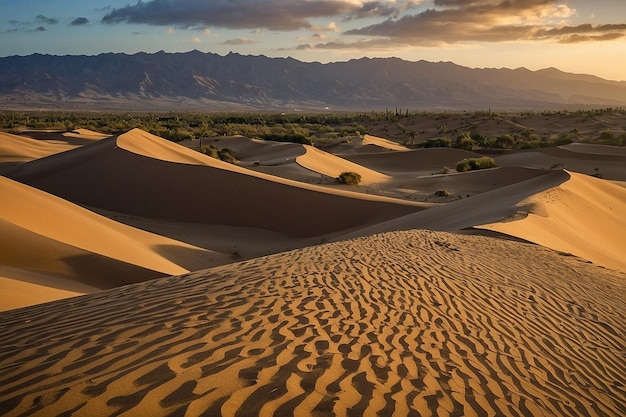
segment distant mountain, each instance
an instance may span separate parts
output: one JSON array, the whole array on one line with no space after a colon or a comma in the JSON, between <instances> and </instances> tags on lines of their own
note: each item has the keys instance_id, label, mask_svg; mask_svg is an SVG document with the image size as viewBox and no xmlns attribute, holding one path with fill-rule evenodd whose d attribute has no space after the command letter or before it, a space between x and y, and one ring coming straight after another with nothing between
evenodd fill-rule
<instances>
[{"instance_id":1,"label":"distant mountain","mask_svg":"<svg viewBox=\"0 0 626 417\"><path fill-rule=\"evenodd\" d=\"M301 62L291 58L270 58L263 56L244 56L233 53L224 56L194 51L186 53L140 53L132 55L107 53L95 56L54 56L38 54L0 58L0 106L5 109L25 109L174 110L233 110L237 109L312 110L382 110L386 108L421 109L539 109L626 105L626 82L608 81L594 76L565 73L554 68L537 71L523 69L471 69L447 62L410 62L395 58L369 58L326 64Z\"/></svg>"}]
</instances>

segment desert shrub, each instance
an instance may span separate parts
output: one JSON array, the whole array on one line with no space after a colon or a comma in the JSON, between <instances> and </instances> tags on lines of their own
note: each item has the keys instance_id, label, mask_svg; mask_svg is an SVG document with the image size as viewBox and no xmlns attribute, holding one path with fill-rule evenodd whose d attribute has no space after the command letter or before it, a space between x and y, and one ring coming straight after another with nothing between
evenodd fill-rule
<instances>
[{"instance_id":1,"label":"desert shrub","mask_svg":"<svg viewBox=\"0 0 626 417\"><path fill-rule=\"evenodd\" d=\"M458 136L454 145L455 148L466 150L470 151L473 150L477 143L472 139L469 133L465 133L463 134Z\"/></svg>"},{"instance_id":2,"label":"desert shrub","mask_svg":"<svg viewBox=\"0 0 626 417\"><path fill-rule=\"evenodd\" d=\"M479 158L468 158L461 161L456 164L456 168L457 172L465 172L467 171L484 169L497 167L497 165L493 159L489 157L484 156Z\"/></svg>"},{"instance_id":3,"label":"desert shrub","mask_svg":"<svg viewBox=\"0 0 626 417\"><path fill-rule=\"evenodd\" d=\"M444 137L438 137L436 138L430 138L425 141L423 145L423 147L427 148L438 147L451 147L451 143L449 139Z\"/></svg>"},{"instance_id":4,"label":"desert shrub","mask_svg":"<svg viewBox=\"0 0 626 417\"><path fill-rule=\"evenodd\" d=\"M361 179L361 175L357 173L353 172L342 172L337 179L340 183L348 185L356 186L360 183Z\"/></svg>"},{"instance_id":5,"label":"desert shrub","mask_svg":"<svg viewBox=\"0 0 626 417\"><path fill-rule=\"evenodd\" d=\"M477 132L473 132L470 136L473 141L479 146L486 147L490 146L490 141L488 137L483 135L483 134Z\"/></svg>"},{"instance_id":6,"label":"desert shrub","mask_svg":"<svg viewBox=\"0 0 626 417\"><path fill-rule=\"evenodd\" d=\"M238 161L237 160L233 153L230 149L226 148L223 148L218 151L218 155L220 160L230 163L234 164Z\"/></svg>"},{"instance_id":7,"label":"desert shrub","mask_svg":"<svg viewBox=\"0 0 626 417\"><path fill-rule=\"evenodd\" d=\"M524 141L520 141L518 145L519 149L535 149L540 147L541 142L539 141L528 141L522 140Z\"/></svg>"},{"instance_id":8,"label":"desert shrub","mask_svg":"<svg viewBox=\"0 0 626 417\"><path fill-rule=\"evenodd\" d=\"M451 195L447 190L437 190L434 194L435 196L440 197L447 197Z\"/></svg>"},{"instance_id":9,"label":"desert shrub","mask_svg":"<svg viewBox=\"0 0 626 417\"><path fill-rule=\"evenodd\" d=\"M554 145L557 146L567 145L568 144L573 143L573 141L569 135L567 134L561 134L559 137L554 140L553 141Z\"/></svg>"},{"instance_id":10,"label":"desert shrub","mask_svg":"<svg viewBox=\"0 0 626 417\"><path fill-rule=\"evenodd\" d=\"M209 146L201 146L200 152L205 154L216 159L219 159L225 162L234 164L238 162L236 158L231 150L227 148L219 149L211 145Z\"/></svg>"},{"instance_id":11,"label":"desert shrub","mask_svg":"<svg viewBox=\"0 0 626 417\"><path fill-rule=\"evenodd\" d=\"M515 144L515 139L510 135L506 134L497 137L493 145L495 147L504 149L508 149L512 148Z\"/></svg>"},{"instance_id":12,"label":"desert shrub","mask_svg":"<svg viewBox=\"0 0 626 417\"><path fill-rule=\"evenodd\" d=\"M205 154L216 159L220 159L219 156L218 149L212 146L205 147L207 146L203 146L200 151L200 152Z\"/></svg>"}]
</instances>

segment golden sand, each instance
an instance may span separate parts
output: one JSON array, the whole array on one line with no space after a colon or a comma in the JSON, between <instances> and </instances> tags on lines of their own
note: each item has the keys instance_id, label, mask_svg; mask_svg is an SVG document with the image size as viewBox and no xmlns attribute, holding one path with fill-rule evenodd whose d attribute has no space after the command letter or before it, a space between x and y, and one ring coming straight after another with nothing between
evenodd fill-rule
<instances>
[{"instance_id":1,"label":"golden sand","mask_svg":"<svg viewBox=\"0 0 626 417\"><path fill-rule=\"evenodd\" d=\"M171 278L160 279L84 296L2 313L0 332L3 346L0 385L0 407L7 416L30 415L216 415L385 415L619 415L626 410L623 373L626 326L625 276L537 246L491 238L414 230L389 233L297 250Z\"/></svg>"},{"instance_id":2,"label":"golden sand","mask_svg":"<svg viewBox=\"0 0 626 417\"><path fill-rule=\"evenodd\" d=\"M242 160L240 166L228 164L137 129L111 138L88 131L42 133L36 140L8 134L0 135L0 195L7 196L0 206L0 294L0 373L0 414L10 416L178 415L193 416L480 416L501 415L626 416L626 265L623 258L626 251L626 188L588 174L626 180L626 156L607 147L577 145L497 156L501 168L467 173L446 172L443 167L478 154L455 149L407 150L382 138L368 136L335 146L338 156L303 145L270 143L242 137L217 138L205 143L232 148ZM342 171L356 171L364 177L361 187L346 187L331 180Z\"/></svg>"}]
</instances>

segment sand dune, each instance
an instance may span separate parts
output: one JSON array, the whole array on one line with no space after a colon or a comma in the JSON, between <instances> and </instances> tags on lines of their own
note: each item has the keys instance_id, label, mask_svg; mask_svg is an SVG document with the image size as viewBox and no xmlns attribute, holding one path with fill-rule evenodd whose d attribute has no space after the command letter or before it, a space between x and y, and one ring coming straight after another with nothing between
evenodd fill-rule
<instances>
[{"instance_id":1,"label":"sand dune","mask_svg":"<svg viewBox=\"0 0 626 417\"><path fill-rule=\"evenodd\" d=\"M0 163L13 162L25 162L40 158L75 148L78 146L56 143L52 143L38 140L27 137L0 132Z\"/></svg>"},{"instance_id":2,"label":"sand dune","mask_svg":"<svg viewBox=\"0 0 626 417\"><path fill-rule=\"evenodd\" d=\"M501 168L474 171L463 173L457 173L453 171L448 174L442 174L422 176L411 178L402 177L402 188L408 191L413 190L415 194L420 194L431 195L439 190L444 190L450 194L450 199L465 198L486 192L495 190L530 179L545 175L549 171L543 170L518 167L505 167Z\"/></svg>"},{"instance_id":3,"label":"sand dune","mask_svg":"<svg viewBox=\"0 0 626 417\"><path fill-rule=\"evenodd\" d=\"M242 165L257 172L263 172L284 178L288 178L304 182L320 182L320 175L329 179L337 178L341 172L350 171L359 173L362 177L362 185L389 181L389 177L385 175L372 170L311 146L307 145L266 141L258 139L251 139L240 136L203 140L205 144L214 146L219 149L226 148L232 150ZM388 146L393 148L393 142L387 141L381 138L372 138L371 143L378 141L384 144L389 142ZM400 148L396 143L395 147Z\"/></svg>"},{"instance_id":4,"label":"sand dune","mask_svg":"<svg viewBox=\"0 0 626 417\"><path fill-rule=\"evenodd\" d=\"M455 231L469 228L487 223L503 221L510 218L518 212L517 204L527 198L561 184L569 178L568 174L562 171L543 171L543 175L535 175L528 179L501 187L497 189L479 194L472 197L458 200L404 216L396 218L338 236L336 239L344 239L397 230L423 229L445 231ZM459 174L468 177L479 173ZM501 170L491 170L497 174ZM480 179L480 176L474 178Z\"/></svg>"},{"instance_id":5,"label":"sand dune","mask_svg":"<svg viewBox=\"0 0 626 417\"><path fill-rule=\"evenodd\" d=\"M298 156L304 154L304 148L299 144L285 142L267 141L260 139L253 139L242 136L232 136L234 137L214 138L207 140L203 140L203 145L212 145L219 149L226 148L232 150L238 159L249 163L258 162L264 165L270 165L281 164L286 160L290 161L294 159Z\"/></svg>"},{"instance_id":6,"label":"sand dune","mask_svg":"<svg viewBox=\"0 0 626 417\"><path fill-rule=\"evenodd\" d=\"M186 416L285 415L385 415L520 415L615 416L625 414L624 380L626 327L624 276L536 246L479 236L454 235L440 232L410 231L384 234L275 255L174 278L166 278L48 304L0 313L0 339L3 345L0 378L0 408L5 416L116 415Z\"/></svg>"},{"instance_id":7,"label":"sand dune","mask_svg":"<svg viewBox=\"0 0 626 417\"><path fill-rule=\"evenodd\" d=\"M0 195L12 196L4 200L0 208L0 286L15 296L0 299L0 310L28 302L28 296L33 286L56 287L61 290L79 293L89 288L108 288L162 276L180 274L208 264L202 260L210 255L208 251L180 242L120 224L54 196L0 176ZM29 284L17 292L18 280ZM20 295L24 300L15 300Z\"/></svg>"},{"instance_id":8,"label":"sand dune","mask_svg":"<svg viewBox=\"0 0 626 417\"><path fill-rule=\"evenodd\" d=\"M544 192L533 195L517 204L518 212L508 221L483 225L478 228L496 231L521 238L555 250L572 254L606 267L626 271L626 217L626 189L602 180L570 172L571 179Z\"/></svg>"},{"instance_id":9,"label":"sand dune","mask_svg":"<svg viewBox=\"0 0 626 417\"><path fill-rule=\"evenodd\" d=\"M178 415L193 416L298 416L625 415L626 324L626 219L626 189L604 180L555 168L566 166L615 179L626 178L625 156L602 147L576 146L495 155L502 168L438 176L444 167L478 154L455 149L404 150L373 136L340 145L341 157L304 145L272 143L240 137L216 138L201 144L232 148L243 163L234 166L137 129L107 139L88 131L42 133L38 139L0 136L0 154L13 166L4 170L10 178L0 177L0 195L9 196L0 206L0 310L67 297L72 298L0 312L0 414L8 416ZM335 177L342 171L359 171L367 187L321 186L291 180ZM424 204L365 193L383 194L430 201ZM437 201L430 197L439 189L450 193Z\"/></svg>"},{"instance_id":10,"label":"sand dune","mask_svg":"<svg viewBox=\"0 0 626 417\"><path fill-rule=\"evenodd\" d=\"M565 149L569 151L576 152L589 155L602 155L619 156L626 157L626 147L621 147L605 145L601 145L582 143L572 143L567 145L559 147L562 149Z\"/></svg>"},{"instance_id":11,"label":"sand dune","mask_svg":"<svg viewBox=\"0 0 626 417\"><path fill-rule=\"evenodd\" d=\"M337 178L343 172L357 172L361 177L361 183L364 185L375 183L383 183L392 179L388 176L341 158L320 150L308 145L303 145L306 151L305 154L297 157L296 162L303 167L315 172L322 174L331 178Z\"/></svg>"},{"instance_id":12,"label":"sand dune","mask_svg":"<svg viewBox=\"0 0 626 417\"><path fill-rule=\"evenodd\" d=\"M64 138L74 138L92 140L101 140L112 135L105 134L91 130L82 128L80 128L72 131L63 133Z\"/></svg>"},{"instance_id":13,"label":"sand dune","mask_svg":"<svg viewBox=\"0 0 626 417\"><path fill-rule=\"evenodd\" d=\"M514 152L493 157L499 166L520 166L544 169L560 168L588 175L598 175L606 179L626 181L626 155L621 151L614 151L612 147L596 145L579 144L566 146L519 152Z\"/></svg>"},{"instance_id":14,"label":"sand dune","mask_svg":"<svg viewBox=\"0 0 626 417\"><path fill-rule=\"evenodd\" d=\"M363 138L362 142L362 146L373 145L380 147L384 149L396 151L407 151L410 149L395 142L391 141L387 139L366 134Z\"/></svg>"},{"instance_id":15,"label":"sand dune","mask_svg":"<svg viewBox=\"0 0 626 417\"><path fill-rule=\"evenodd\" d=\"M381 157L381 154L364 154L346 155L345 158L353 162L379 172L392 175L396 173L408 172L429 174L434 171L440 172L444 166L454 169L456 163L466 158L478 157L482 156L475 153L463 150L450 148L426 148L400 152L390 152Z\"/></svg>"},{"instance_id":16,"label":"sand dune","mask_svg":"<svg viewBox=\"0 0 626 417\"><path fill-rule=\"evenodd\" d=\"M78 204L134 215L194 223L217 224L267 229L291 236L318 236L395 217L422 209L419 204L341 190L333 190L279 178L223 162L136 129L126 134L105 139L73 151L30 162L8 173L7 176Z\"/></svg>"}]
</instances>

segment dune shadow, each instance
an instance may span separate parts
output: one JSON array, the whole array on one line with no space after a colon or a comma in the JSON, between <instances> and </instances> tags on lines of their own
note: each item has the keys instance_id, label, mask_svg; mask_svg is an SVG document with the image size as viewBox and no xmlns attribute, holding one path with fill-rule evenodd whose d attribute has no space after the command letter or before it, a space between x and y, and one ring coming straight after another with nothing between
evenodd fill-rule
<instances>
[{"instance_id":1,"label":"dune shadow","mask_svg":"<svg viewBox=\"0 0 626 417\"><path fill-rule=\"evenodd\" d=\"M168 276L168 274L152 270L97 254L87 253L62 258L60 261L70 269L70 275L74 281L102 289L108 289Z\"/></svg>"}]
</instances>

